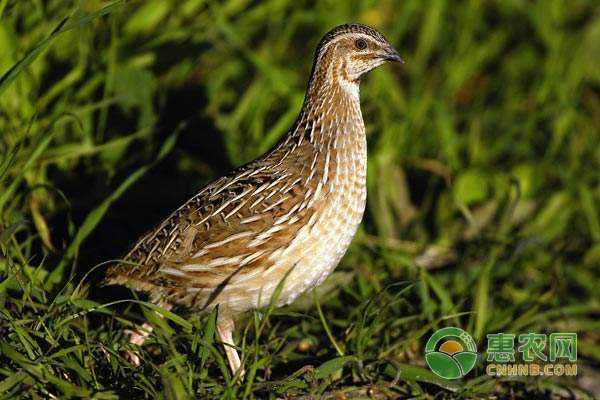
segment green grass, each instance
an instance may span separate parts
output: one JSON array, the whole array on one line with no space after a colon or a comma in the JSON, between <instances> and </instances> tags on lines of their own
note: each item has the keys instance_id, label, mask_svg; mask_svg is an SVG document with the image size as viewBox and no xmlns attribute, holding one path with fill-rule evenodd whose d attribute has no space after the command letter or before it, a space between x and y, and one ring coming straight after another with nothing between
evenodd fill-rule
<instances>
[{"instance_id":1,"label":"green grass","mask_svg":"<svg viewBox=\"0 0 600 400\"><path fill-rule=\"evenodd\" d=\"M600 8L596 1L403 1L297 2L288 0L204 2L200 0L120 1L0 0L0 398L265 398L314 396L327 398L445 397L466 398L599 397L600 156ZM406 58L405 66L385 66L370 74L360 86L369 145L368 208L362 227L338 270L315 294L309 293L291 307L248 314L236 333L248 372L243 384L233 383L215 333L214 315L198 318L180 309L161 320L142 299L94 285L107 261L121 257L132 242L213 177L264 152L284 134L300 108L316 42L331 27L351 20L378 27ZM497 379L486 376L484 355L486 333L578 332L578 378L544 377ZM434 329L451 325L462 327L473 335L483 356L467 378L451 382L434 376L424 364L423 347ZM156 333L142 351L143 366L133 369L119 354L127 345L123 331L146 318L156 323Z\"/></svg>"}]
</instances>

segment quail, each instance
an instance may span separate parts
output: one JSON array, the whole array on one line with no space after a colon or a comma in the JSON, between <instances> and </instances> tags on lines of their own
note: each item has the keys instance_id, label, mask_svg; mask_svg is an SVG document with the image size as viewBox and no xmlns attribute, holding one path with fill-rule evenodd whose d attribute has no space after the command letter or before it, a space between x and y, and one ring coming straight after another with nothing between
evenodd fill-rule
<instances>
[{"instance_id":1,"label":"quail","mask_svg":"<svg viewBox=\"0 0 600 400\"><path fill-rule=\"evenodd\" d=\"M104 283L124 285L134 290L147 293L151 302L168 309L174 306L182 306L201 315L217 308L217 332L223 345L232 373L244 374L233 338L234 321L241 313L271 304L273 295L281 282L275 306L290 304L301 294L321 284L337 265L347 249L363 216L366 200L367 146L359 96L359 84L363 75L388 61L403 62L399 54L377 30L361 24L344 24L326 33L318 45L302 108L295 122L279 143L267 153L207 185L154 229L141 238L120 262L109 267ZM131 332L130 342L141 345L152 329L146 323L143 329Z\"/></svg>"}]
</instances>

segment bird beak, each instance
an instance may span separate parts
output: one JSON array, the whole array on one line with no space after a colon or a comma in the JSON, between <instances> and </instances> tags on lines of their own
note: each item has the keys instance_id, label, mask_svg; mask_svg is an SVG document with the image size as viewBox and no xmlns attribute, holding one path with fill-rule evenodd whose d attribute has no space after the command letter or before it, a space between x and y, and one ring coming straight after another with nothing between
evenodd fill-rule
<instances>
[{"instance_id":1,"label":"bird beak","mask_svg":"<svg viewBox=\"0 0 600 400\"><path fill-rule=\"evenodd\" d=\"M386 61L390 61L402 63L403 65L404 61L400 55L394 48L390 46L390 47L385 50L385 52L379 57Z\"/></svg>"}]
</instances>

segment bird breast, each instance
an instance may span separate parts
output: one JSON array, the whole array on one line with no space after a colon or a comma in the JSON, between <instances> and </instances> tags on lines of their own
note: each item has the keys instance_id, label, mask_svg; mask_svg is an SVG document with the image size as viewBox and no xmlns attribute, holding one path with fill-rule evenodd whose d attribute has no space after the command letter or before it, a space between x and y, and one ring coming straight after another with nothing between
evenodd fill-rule
<instances>
[{"instance_id":1,"label":"bird breast","mask_svg":"<svg viewBox=\"0 0 600 400\"><path fill-rule=\"evenodd\" d=\"M321 284L337 265L345 253L360 223L364 212L366 200L366 143L353 145L353 149L343 150L336 154L335 170L329 187L323 195L324 207L316 212L309 224L302 228L289 247L281 252L288 255L280 258L286 260L282 265L279 274L289 268L289 275L280 277L285 279L283 289L278 302L281 305L288 304L295 300L299 295ZM277 273L274 268L274 277L277 282Z\"/></svg>"},{"instance_id":2,"label":"bird breast","mask_svg":"<svg viewBox=\"0 0 600 400\"><path fill-rule=\"evenodd\" d=\"M357 122L340 127L345 130L337 134L329 145L320 152L321 165L319 173L314 174L315 188L311 195L312 207L315 211L289 244L272 253L268 258L272 266L249 281L236 283L245 287L238 287L227 300L229 310L240 312L269 305L279 283L283 285L277 301L279 306L291 303L301 294L321 284L337 265L345 253L360 223L364 212L366 200L366 178L367 164L366 143L362 119L359 113ZM234 293L238 293L237 299Z\"/></svg>"}]
</instances>

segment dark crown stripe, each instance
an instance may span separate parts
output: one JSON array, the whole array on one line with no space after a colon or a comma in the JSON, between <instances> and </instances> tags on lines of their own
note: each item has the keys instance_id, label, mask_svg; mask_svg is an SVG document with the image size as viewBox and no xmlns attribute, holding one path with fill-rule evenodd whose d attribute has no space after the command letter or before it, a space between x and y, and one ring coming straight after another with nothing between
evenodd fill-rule
<instances>
[{"instance_id":1,"label":"dark crown stripe","mask_svg":"<svg viewBox=\"0 0 600 400\"><path fill-rule=\"evenodd\" d=\"M334 28L325 35L320 42L317 48L317 54L320 49L328 43L333 40L337 37L344 34L351 33L360 33L368 35L372 37L377 40L385 42L386 40L383 35L374 29L364 25L360 24L353 23L351 24L346 24L338 26Z\"/></svg>"}]
</instances>

